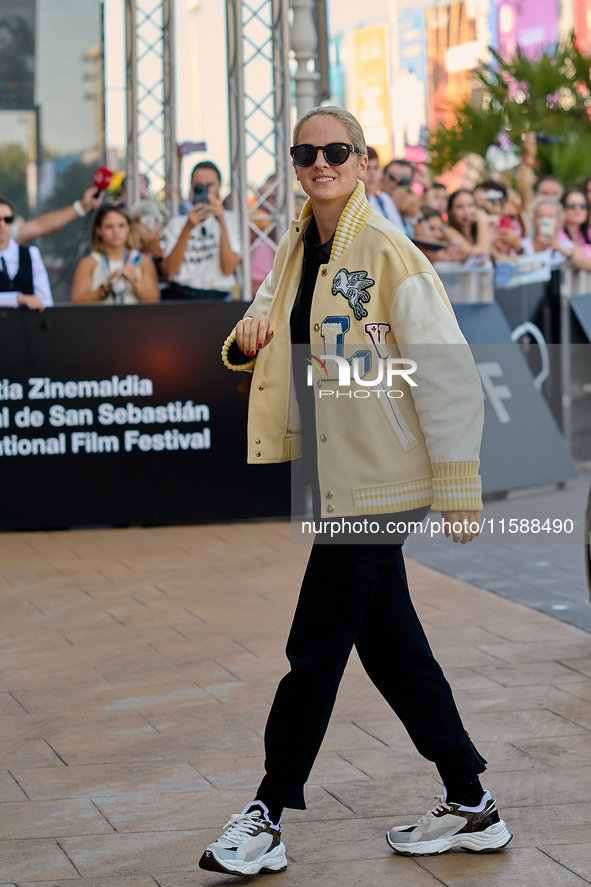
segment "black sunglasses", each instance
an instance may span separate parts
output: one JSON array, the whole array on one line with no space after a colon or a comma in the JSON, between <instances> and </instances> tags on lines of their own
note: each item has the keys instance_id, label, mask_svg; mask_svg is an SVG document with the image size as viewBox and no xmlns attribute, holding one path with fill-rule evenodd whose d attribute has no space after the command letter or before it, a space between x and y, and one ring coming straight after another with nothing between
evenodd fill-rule
<instances>
[{"instance_id":1,"label":"black sunglasses","mask_svg":"<svg viewBox=\"0 0 591 887\"><path fill-rule=\"evenodd\" d=\"M582 209L586 210L587 208L586 204L578 203L567 203L564 205L566 209Z\"/></svg>"},{"instance_id":2,"label":"black sunglasses","mask_svg":"<svg viewBox=\"0 0 591 887\"><path fill-rule=\"evenodd\" d=\"M321 150L327 163L332 166L338 166L343 164L347 161L350 154L354 152L363 157L365 153L355 145L348 143L335 142L324 146L314 146L310 144L302 144L294 146L290 148L290 154L295 164L301 167L308 167L314 164L316 160L318 151Z\"/></svg>"},{"instance_id":3,"label":"black sunglasses","mask_svg":"<svg viewBox=\"0 0 591 887\"><path fill-rule=\"evenodd\" d=\"M13 223L14 221L14 215L11 215L7 216L3 216L5 217L0 216L0 221L1 221L9 225Z\"/></svg>"}]
</instances>

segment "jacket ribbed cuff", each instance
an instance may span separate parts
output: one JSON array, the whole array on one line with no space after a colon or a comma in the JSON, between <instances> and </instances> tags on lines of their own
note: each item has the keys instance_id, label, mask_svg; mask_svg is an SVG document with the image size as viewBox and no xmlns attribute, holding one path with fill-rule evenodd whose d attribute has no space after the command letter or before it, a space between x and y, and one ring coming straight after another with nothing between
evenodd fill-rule
<instances>
[{"instance_id":1,"label":"jacket ribbed cuff","mask_svg":"<svg viewBox=\"0 0 591 887\"><path fill-rule=\"evenodd\" d=\"M226 339L222 348L221 356L224 364L227 368L233 371L246 371L253 370L256 362L256 357L239 364L233 362L234 355L230 353L231 349L244 357L246 357L239 350L237 345L235 345L236 339L236 331L235 328ZM234 344L236 348L231 348Z\"/></svg>"},{"instance_id":2,"label":"jacket ribbed cuff","mask_svg":"<svg viewBox=\"0 0 591 887\"><path fill-rule=\"evenodd\" d=\"M482 500L482 488L481 479L478 473L479 465L478 460L468 462L440 463L432 464L433 480L433 500L432 509L438 511L481 511L483 507Z\"/></svg>"}]
</instances>

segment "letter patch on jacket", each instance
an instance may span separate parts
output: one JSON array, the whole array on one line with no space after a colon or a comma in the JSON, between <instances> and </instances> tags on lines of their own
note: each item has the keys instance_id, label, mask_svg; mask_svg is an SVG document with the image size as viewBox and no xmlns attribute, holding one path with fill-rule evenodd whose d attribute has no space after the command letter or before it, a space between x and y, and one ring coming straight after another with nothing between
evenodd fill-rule
<instances>
[{"instance_id":1,"label":"letter patch on jacket","mask_svg":"<svg viewBox=\"0 0 591 887\"><path fill-rule=\"evenodd\" d=\"M368 314L361 302L367 303L370 299L370 295L366 290L375 284L374 280L368 277L366 271L360 271L348 272L345 268L338 271L333 280L332 289L332 294L336 295L339 293L348 300L350 306L353 310L356 319L360 320Z\"/></svg>"}]
</instances>

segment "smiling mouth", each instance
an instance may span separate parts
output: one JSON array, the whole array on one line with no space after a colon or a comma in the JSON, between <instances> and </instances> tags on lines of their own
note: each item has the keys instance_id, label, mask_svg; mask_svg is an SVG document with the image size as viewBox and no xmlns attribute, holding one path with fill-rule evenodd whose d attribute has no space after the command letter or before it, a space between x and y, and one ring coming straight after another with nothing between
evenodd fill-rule
<instances>
[{"instance_id":1,"label":"smiling mouth","mask_svg":"<svg viewBox=\"0 0 591 887\"><path fill-rule=\"evenodd\" d=\"M319 176L314 178L314 182L317 183L325 183L334 181L336 179L333 177L323 176Z\"/></svg>"}]
</instances>

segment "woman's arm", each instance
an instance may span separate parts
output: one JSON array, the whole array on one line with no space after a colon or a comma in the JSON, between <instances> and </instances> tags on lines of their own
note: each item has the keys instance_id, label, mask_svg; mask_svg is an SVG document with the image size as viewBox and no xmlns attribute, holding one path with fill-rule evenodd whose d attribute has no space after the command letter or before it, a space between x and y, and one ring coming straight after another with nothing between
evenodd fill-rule
<instances>
[{"instance_id":1,"label":"woman's arm","mask_svg":"<svg viewBox=\"0 0 591 887\"><path fill-rule=\"evenodd\" d=\"M489 216L482 210L477 210L476 219L477 230L476 237L476 243L471 252L472 255L480 255L490 252L490 243Z\"/></svg>"},{"instance_id":2,"label":"woman's arm","mask_svg":"<svg viewBox=\"0 0 591 887\"><path fill-rule=\"evenodd\" d=\"M240 263L241 257L233 252L230 243L224 215L224 208L221 200L209 197L211 213L218 220L221 229L220 248L220 267L223 275L233 274L235 270Z\"/></svg>"},{"instance_id":3,"label":"woman's arm","mask_svg":"<svg viewBox=\"0 0 591 887\"><path fill-rule=\"evenodd\" d=\"M571 244L555 237L552 243L552 247L563 255L572 262L574 266L580 270L587 271L591 271L591 259L586 253L583 247L577 244L569 245Z\"/></svg>"},{"instance_id":4,"label":"woman's arm","mask_svg":"<svg viewBox=\"0 0 591 887\"><path fill-rule=\"evenodd\" d=\"M104 284L94 290L92 287L92 277L96 266L96 262L90 255L81 260L76 270L72 284L71 301L75 303L84 303L99 302L109 294L110 290L108 286Z\"/></svg>"},{"instance_id":5,"label":"woman's arm","mask_svg":"<svg viewBox=\"0 0 591 887\"><path fill-rule=\"evenodd\" d=\"M452 227L447 227L444 232L444 239L450 244L450 248L453 245L456 249L457 261L464 262L468 258L472 251L472 244L456 229Z\"/></svg>"}]
</instances>

